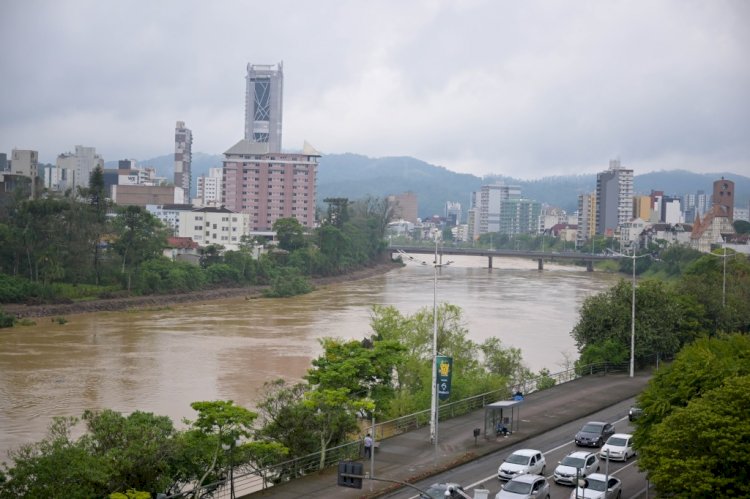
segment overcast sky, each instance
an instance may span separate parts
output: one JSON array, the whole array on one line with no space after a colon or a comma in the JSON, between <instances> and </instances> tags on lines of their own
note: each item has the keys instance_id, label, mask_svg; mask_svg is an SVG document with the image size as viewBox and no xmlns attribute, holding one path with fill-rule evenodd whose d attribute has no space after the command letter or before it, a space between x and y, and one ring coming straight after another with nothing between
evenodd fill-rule
<instances>
[{"instance_id":1,"label":"overcast sky","mask_svg":"<svg viewBox=\"0 0 750 499\"><path fill-rule=\"evenodd\" d=\"M106 161L127 158L145 159L174 152L174 125L180 119L194 132L193 150L219 155L243 137L246 64L284 63L283 148L300 150L305 139L323 153L357 153L375 157L408 155L457 171L480 175L492 173L528 179L561 174L589 173L605 169L612 157L639 174L664 169L750 174L750 1L591 0L305 1L3 0L0 4L0 152L10 153L13 148L39 150L41 160L48 163L77 144L95 147Z\"/></svg>"}]
</instances>

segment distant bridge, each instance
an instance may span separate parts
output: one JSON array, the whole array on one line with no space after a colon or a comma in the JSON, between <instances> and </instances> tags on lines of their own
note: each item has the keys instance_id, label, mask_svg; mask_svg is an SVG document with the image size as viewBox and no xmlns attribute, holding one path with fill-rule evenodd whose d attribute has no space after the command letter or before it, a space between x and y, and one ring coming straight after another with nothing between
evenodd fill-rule
<instances>
[{"instance_id":1,"label":"distant bridge","mask_svg":"<svg viewBox=\"0 0 750 499\"><path fill-rule=\"evenodd\" d=\"M467 248L453 247L438 247L438 263L442 263L442 255L484 256L488 258L488 268L493 268L493 257L508 257L536 259L538 263L538 269L543 271L543 261L568 260L586 262L587 271L593 271L593 265L594 261L619 260L620 256L609 254L598 254L574 252L537 251L523 250ZM393 252L401 252L411 254L426 254L435 255L435 246L417 246L395 245L391 244L387 248Z\"/></svg>"}]
</instances>

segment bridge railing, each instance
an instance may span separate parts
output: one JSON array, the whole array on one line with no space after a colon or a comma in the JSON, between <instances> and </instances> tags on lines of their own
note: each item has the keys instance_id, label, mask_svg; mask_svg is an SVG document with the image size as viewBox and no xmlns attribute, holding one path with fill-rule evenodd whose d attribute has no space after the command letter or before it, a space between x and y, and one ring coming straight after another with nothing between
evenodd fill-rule
<instances>
[{"instance_id":1,"label":"bridge railing","mask_svg":"<svg viewBox=\"0 0 750 499\"><path fill-rule=\"evenodd\" d=\"M232 485L229 478L203 486L199 497L229 498L231 486L235 491L235 496L245 495L337 465L340 460L354 460L362 455L362 440L358 439L326 450L324 457L318 452L261 468L250 464L237 465L234 469ZM579 378L583 376L612 374L628 372L629 363L609 363L603 362L581 366L577 366L554 373L545 374L511 382L509 388L503 388L487 392L454 402L440 405L438 419L445 420L460 416L484 407L490 403L509 398L517 391L528 394ZM430 421L430 409L417 412L380 423L376 423L373 436L376 442L429 425ZM189 497L195 494L195 490L188 490L169 496L162 496L162 499L175 499Z\"/></svg>"}]
</instances>

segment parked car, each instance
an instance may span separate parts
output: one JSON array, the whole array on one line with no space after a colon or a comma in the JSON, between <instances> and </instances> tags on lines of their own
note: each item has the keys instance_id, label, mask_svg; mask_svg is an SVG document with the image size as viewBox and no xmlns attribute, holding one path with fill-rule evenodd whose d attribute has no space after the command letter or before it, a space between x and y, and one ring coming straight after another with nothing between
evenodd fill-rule
<instances>
[{"instance_id":1,"label":"parked car","mask_svg":"<svg viewBox=\"0 0 750 499\"><path fill-rule=\"evenodd\" d=\"M579 432L575 436L575 443L579 446L588 446L601 447L608 438L615 433L615 429L614 425L604 422L593 421L585 424Z\"/></svg>"},{"instance_id":2,"label":"parked car","mask_svg":"<svg viewBox=\"0 0 750 499\"><path fill-rule=\"evenodd\" d=\"M599 461L595 453L583 451L576 451L571 453L562 460L556 468L553 477L555 483L562 484L575 485L576 478L584 478L599 470Z\"/></svg>"},{"instance_id":3,"label":"parked car","mask_svg":"<svg viewBox=\"0 0 750 499\"><path fill-rule=\"evenodd\" d=\"M494 499L550 499L550 488L549 484L544 476L533 474L522 474L508 481L496 495Z\"/></svg>"},{"instance_id":4,"label":"parked car","mask_svg":"<svg viewBox=\"0 0 750 499\"><path fill-rule=\"evenodd\" d=\"M464 496L457 492L454 491L459 490L464 491L462 486L456 483L435 483L425 490L425 493L420 494L420 499L443 499L447 497L459 499L458 498L463 499ZM453 492L445 493L449 490Z\"/></svg>"},{"instance_id":5,"label":"parked car","mask_svg":"<svg viewBox=\"0 0 750 499\"><path fill-rule=\"evenodd\" d=\"M546 471L546 461L541 451L532 449L521 449L511 453L498 468L498 479L503 480L509 480L518 475L531 473L544 475Z\"/></svg>"},{"instance_id":6,"label":"parked car","mask_svg":"<svg viewBox=\"0 0 750 499\"><path fill-rule=\"evenodd\" d=\"M622 488L621 481L617 478L610 476L608 478L603 474L595 473L587 477L585 481L585 487L579 486L571 492L570 499L575 499L579 498L588 499L620 499L622 494Z\"/></svg>"},{"instance_id":7,"label":"parked car","mask_svg":"<svg viewBox=\"0 0 750 499\"><path fill-rule=\"evenodd\" d=\"M637 406L631 406L629 410L628 417L631 422L637 419L643 415L643 409Z\"/></svg>"},{"instance_id":8,"label":"parked car","mask_svg":"<svg viewBox=\"0 0 750 499\"><path fill-rule=\"evenodd\" d=\"M620 434L618 433L611 436L602 447L599 453L599 457L606 460L607 456L611 460L618 460L625 461L636 454L636 453L632 445L633 438L631 434Z\"/></svg>"}]
</instances>

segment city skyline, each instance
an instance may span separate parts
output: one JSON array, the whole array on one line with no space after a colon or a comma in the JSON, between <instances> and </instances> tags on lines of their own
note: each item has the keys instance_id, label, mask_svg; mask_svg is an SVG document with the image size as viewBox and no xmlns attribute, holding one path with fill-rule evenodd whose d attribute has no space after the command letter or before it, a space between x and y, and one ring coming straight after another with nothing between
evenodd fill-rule
<instances>
[{"instance_id":1,"label":"city skyline","mask_svg":"<svg viewBox=\"0 0 750 499\"><path fill-rule=\"evenodd\" d=\"M107 162L124 158L149 159L174 150L174 122L183 120L194 132L193 151L219 155L243 136L246 64L284 64L284 144L310 143L323 153L357 153L372 157L411 156L461 173L505 175L525 179L599 171L608 159L617 158L638 173L679 168L702 173L729 172L750 176L750 117L744 111L750 102L750 67L744 54L750 38L742 23L750 16L750 5L741 1L590 3L544 2L421 2L412 4L321 1L313 6L283 1L271 5L252 2L179 2L115 4L73 0L58 2L33 1L5 3L0 9L7 24L0 37L7 49L0 56L5 75L0 105L0 151L10 154L13 148L38 150L40 162L50 163L79 144L95 148ZM251 30L245 28L250 13L254 19ZM28 36L29 22L37 35Z\"/></svg>"}]
</instances>

